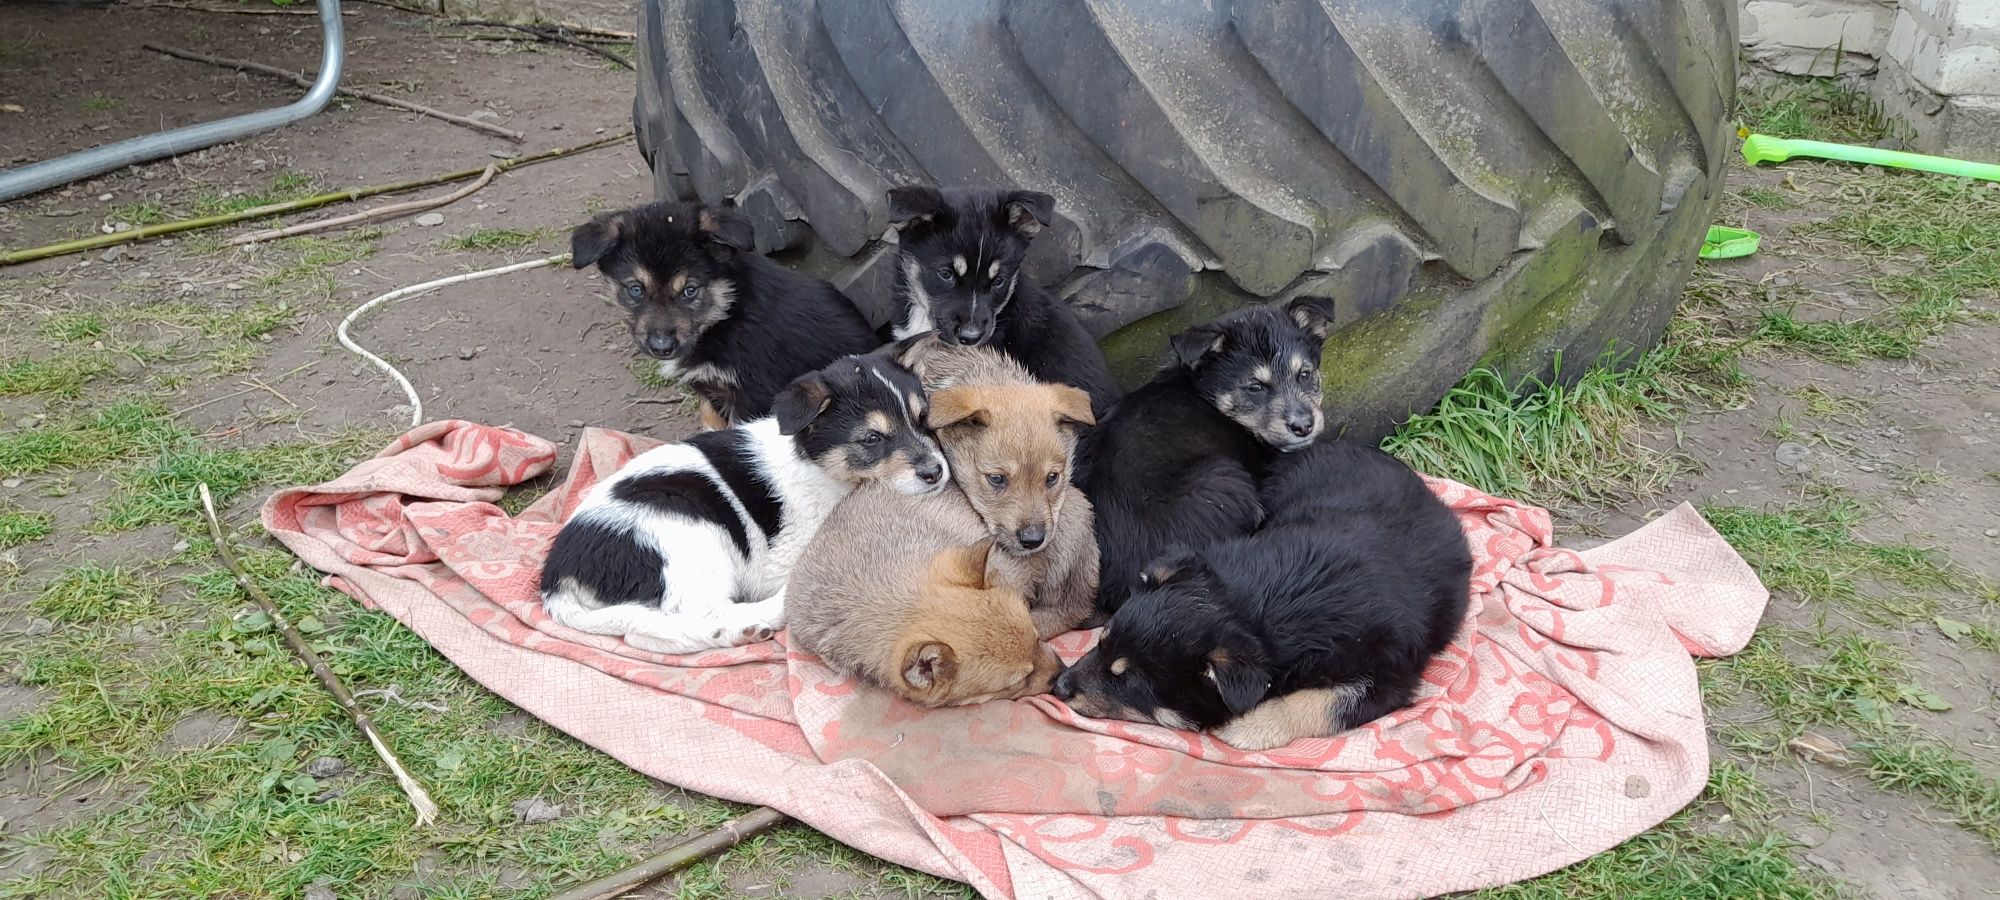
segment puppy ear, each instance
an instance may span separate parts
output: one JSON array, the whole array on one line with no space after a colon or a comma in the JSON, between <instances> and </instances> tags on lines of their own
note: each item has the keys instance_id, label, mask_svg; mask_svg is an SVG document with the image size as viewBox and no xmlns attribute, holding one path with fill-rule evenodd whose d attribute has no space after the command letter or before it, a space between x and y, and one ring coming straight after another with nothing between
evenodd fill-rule
<instances>
[{"instance_id":1,"label":"puppy ear","mask_svg":"<svg viewBox=\"0 0 2000 900\"><path fill-rule=\"evenodd\" d=\"M934 431L956 426L985 427L988 423L988 412L980 402L975 390L967 388L947 388L930 394L930 408L926 423Z\"/></svg>"},{"instance_id":2,"label":"puppy ear","mask_svg":"<svg viewBox=\"0 0 2000 900\"><path fill-rule=\"evenodd\" d=\"M748 217L732 205L721 207L704 207L697 214L697 228L710 244L710 248L719 258L729 255L730 251L739 253L753 251L755 243L754 228Z\"/></svg>"},{"instance_id":3,"label":"puppy ear","mask_svg":"<svg viewBox=\"0 0 2000 900\"><path fill-rule=\"evenodd\" d=\"M603 214L574 229L571 236L572 258L571 262L574 269L583 269L595 263L606 256L622 242L625 225L625 218L623 212Z\"/></svg>"},{"instance_id":4,"label":"puppy ear","mask_svg":"<svg viewBox=\"0 0 2000 900\"><path fill-rule=\"evenodd\" d=\"M957 666L955 653L948 645L932 641L917 645L908 652L903 660L902 677L910 687L920 690L928 690L937 685L948 682L955 677Z\"/></svg>"},{"instance_id":5,"label":"puppy ear","mask_svg":"<svg viewBox=\"0 0 2000 900\"><path fill-rule=\"evenodd\" d=\"M1293 323L1317 339L1324 339L1335 316L1335 304L1331 298L1316 296L1300 296L1287 304L1286 311Z\"/></svg>"},{"instance_id":6,"label":"puppy ear","mask_svg":"<svg viewBox=\"0 0 2000 900\"><path fill-rule=\"evenodd\" d=\"M1097 423L1091 411L1090 395L1080 389L1067 385L1043 385L1050 395L1056 423L1059 427L1092 426Z\"/></svg>"},{"instance_id":7,"label":"puppy ear","mask_svg":"<svg viewBox=\"0 0 2000 900\"><path fill-rule=\"evenodd\" d=\"M1054 200L1050 194L1031 191L1013 191L1006 195L1004 202L1008 217L1008 223L1023 234L1032 237L1052 221L1054 213Z\"/></svg>"},{"instance_id":8,"label":"puppy ear","mask_svg":"<svg viewBox=\"0 0 2000 900\"><path fill-rule=\"evenodd\" d=\"M1205 672L1206 677L1214 683L1225 705L1234 717L1244 715L1261 702L1267 694L1271 678L1259 662L1229 652L1226 648L1219 648L1209 653L1209 664Z\"/></svg>"},{"instance_id":9,"label":"puppy ear","mask_svg":"<svg viewBox=\"0 0 2000 900\"><path fill-rule=\"evenodd\" d=\"M946 575L953 584L977 590L985 590L995 581L993 541L985 540L975 544L941 551L946 556L942 561L948 566Z\"/></svg>"},{"instance_id":10,"label":"puppy ear","mask_svg":"<svg viewBox=\"0 0 2000 900\"><path fill-rule=\"evenodd\" d=\"M815 372L800 377L792 382L777 395L772 406L772 413L778 421L781 434L787 436L798 434L831 404L831 387L822 374Z\"/></svg>"},{"instance_id":11,"label":"puppy ear","mask_svg":"<svg viewBox=\"0 0 2000 900\"><path fill-rule=\"evenodd\" d=\"M944 206L944 199L938 189L927 186L913 185L893 188L886 193L889 210L889 223L899 232L914 224L931 222Z\"/></svg>"},{"instance_id":12,"label":"puppy ear","mask_svg":"<svg viewBox=\"0 0 2000 900\"><path fill-rule=\"evenodd\" d=\"M1205 561L1195 552L1170 550L1142 568L1138 578L1141 587L1148 590L1160 588L1188 580L1206 571Z\"/></svg>"},{"instance_id":13,"label":"puppy ear","mask_svg":"<svg viewBox=\"0 0 2000 900\"><path fill-rule=\"evenodd\" d=\"M1221 327L1213 323L1195 326L1173 336L1169 342L1177 360L1182 367L1193 370L1210 355L1220 352L1225 346L1226 336Z\"/></svg>"},{"instance_id":14,"label":"puppy ear","mask_svg":"<svg viewBox=\"0 0 2000 900\"><path fill-rule=\"evenodd\" d=\"M938 340L934 331L925 331L883 346L880 351L896 364L921 377L923 373L922 365L942 342Z\"/></svg>"}]
</instances>

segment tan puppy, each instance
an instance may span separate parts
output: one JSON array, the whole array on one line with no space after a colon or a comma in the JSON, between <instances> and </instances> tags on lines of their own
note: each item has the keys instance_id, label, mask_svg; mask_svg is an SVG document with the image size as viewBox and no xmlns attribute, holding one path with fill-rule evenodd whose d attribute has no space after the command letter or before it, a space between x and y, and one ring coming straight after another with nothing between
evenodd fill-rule
<instances>
[{"instance_id":1,"label":"tan puppy","mask_svg":"<svg viewBox=\"0 0 2000 900\"><path fill-rule=\"evenodd\" d=\"M1022 587L1028 575L1020 561L992 551L985 525L960 492L952 488L919 498L866 486L846 498L826 520L792 573L786 592L789 632L796 645L819 655L829 666L928 707L963 705L1046 693L1061 665L1052 648L1039 642Z\"/></svg>"},{"instance_id":2,"label":"tan puppy","mask_svg":"<svg viewBox=\"0 0 2000 900\"><path fill-rule=\"evenodd\" d=\"M898 356L905 366L916 372L932 395L928 423L937 432L955 479L1001 551L1029 566L1029 596L1038 634L1045 639L1079 626L1095 608L1099 562L1090 503L1070 482L1070 467L1079 430L1094 424L1088 394L1070 386L1038 383L1013 359L987 348L947 345L932 337L909 343Z\"/></svg>"}]
</instances>

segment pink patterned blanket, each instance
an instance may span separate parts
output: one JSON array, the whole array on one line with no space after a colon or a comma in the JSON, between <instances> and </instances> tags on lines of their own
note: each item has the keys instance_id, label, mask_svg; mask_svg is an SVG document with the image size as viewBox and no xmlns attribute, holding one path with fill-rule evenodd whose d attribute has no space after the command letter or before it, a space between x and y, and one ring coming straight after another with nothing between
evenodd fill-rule
<instances>
[{"instance_id":1,"label":"pink patterned blanket","mask_svg":"<svg viewBox=\"0 0 2000 900\"><path fill-rule=\"evenodd\" d=\"M863 688L777 641L683 657L658 656L558 626L539 609L537 571L552 535L589 486L653 441L595 429L584 432L569 479L515 518L494 505L506 488L551 469L556 447L533 435L459 421L426 423L332 483L277 493L262 510L266 528L338 588L400 619L477 680L534 715L651 776L714 796L775 807L869 854L972 884L987 897L1171 897L1198 883L1204 895L1240 897L1405 897L1479 888L1542 874L1609 848L1669 816L1703 789L1709 762L1693 655L1729 655L1748 641L1768 597L1753 573L1691 507L1683 505L1622 539L1584 552L1555 548L1546 512L1435 478L1429 484L1459 515L1476 554L1471 610L1462 637L1430 667L1419 703L1362 729L1269 752L1242 753L1209 737L1152 726L1082 719L1049 697L929 712ZM1095 634L1076 631L1057 640L1067 659L1082 654Z\"/></svg>"}]
</instances>

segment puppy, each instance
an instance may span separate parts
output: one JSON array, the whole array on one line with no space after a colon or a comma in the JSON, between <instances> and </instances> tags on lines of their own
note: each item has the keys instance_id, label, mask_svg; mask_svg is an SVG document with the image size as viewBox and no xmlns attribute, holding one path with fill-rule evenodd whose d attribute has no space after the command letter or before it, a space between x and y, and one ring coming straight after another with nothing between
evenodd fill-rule
<instances>
[{"instance_id":1,"label":"puppy","mask_svg":"<svg viewBox=\"0 0 2000 900\"><path fill-rule=\"evenodd\" d=\"M1317 364L1334 307L1327 298L1301 297L1281 310L1250 306L1172 337L1173 360L1153 381L1124 397L1102 423L1082 437L1076 479L1095 507L1097 536L1105 571L1100 580L1099 608L1106 616L1116 611L1135 585L1140 569L1171 547L1195 549L1211 541L1251 533L1264 517L1257 495L1257 479L1278 455L1310 445L1324 426Z\"/></svg>"},{"instance_id":2,"label":"puppy","mask_svg":"<svg viewBox=\"0 0 2000 900\"><path fill-rule=\"evenodd\" d=\"M596 264L628 316L628 331L641 350L659 360L663 376L685 382L703 401L702 420L708 428L722 427L768 416L778 392L799 376L821 369L843 356L868 352L880 344L876 332L848 298L826 282L795 273L753 252L753 225L735 208L663 202L598 216L572 233L572 265L579 269Z\"/></svg>"},{"instance_id":3,"label":"puppy","mask_svg":"<svg viewBox=\"0 0 2000 900\"><path fill-rule=\"evenodd\" d=\"M948 468L934 437L922 423L927 410L920 382L886 352L845 358L796 380L776 397L772 416L646 451L594 488L559 532L541 574L541 590L546 609L555 620L584 632L623 637L635 647L662 653L684 653L763 640L783 624L782 590L794 564L828 513L859 484L877 481L906 494L934 493L948 485Z\"/></svg>"},{"instance_id":4,"label":"puppy","mask_svg":"<svg viewBox=\"0 0 2000 900\"><path fill-rule=\"evenodd\" d=\"M1454 637L1466 613L1472 560L1463 532L1449 509L1404 464L1370 447L1330 441L1279 461L1261 494L1268 522L1256 535L1228 539L1197 552L1170 555L1149 566L1143 585L1114 615L1094 648L1058 678L1054 692L1079 713L1202 730L1217 729L1218 738L1243 750L1271 749L1303 737L1330 735L1371 721L1409 704L1426 664Z\"/></svg>"},{"instance_id":5,"label":"puppy","mask_svg":"<svg viewBox=\"0 0 2000 900\"><path fill-rule=\"evenodd\" d=\"M957 489L913 497L874 484L856 491L833 512L800 561L787 589L791 641L822 658L829 666L926 707L966 705L1045 693L1061 664L1051 647L1040 643L1023 588L1031 576L1020 561L994 550L985 524Z\"/></svg>"},{"instance_id":6,"label":"puppy","mask_svg":"<svg viewBox=\"0 0 2000 900\"><path fill-rule=\"evenodd\" d=\"M899 339L934 329L944 341L966 345L991 345L1020 361L1037 380L1072 385L1089 393L1094 413L1101 415L1120 392L1100 349L1066 306L1044 289L1021 279L1019 269L1032 238L1053 219L1055 201L1046 193L1027 191L958 190L943 192L931 187L905 186L889 191L890 222L898 232L899 258L894 289L903 311L892 332Z\"/></svg>"},{"instance_id":7,"label":"puppy","mask_svg":"<svg viewBox=\"0 0 2000 900\"><path fill-rule=\"evenodd\" d=\"M1088 396L1074 387L1037 383L1018 363L990 348L950 345L929 337L907 340L898 348L899 358L923 380L932 400L928 424L936 430L957 484L985 525L999 550L1031 567L1027 588L1038 635L1045 639L1078 626L1093 612L1100 556L1093 532L1091 505L1068 478L1078 431L1093 424Z\"/></svg>"}]
</instances>

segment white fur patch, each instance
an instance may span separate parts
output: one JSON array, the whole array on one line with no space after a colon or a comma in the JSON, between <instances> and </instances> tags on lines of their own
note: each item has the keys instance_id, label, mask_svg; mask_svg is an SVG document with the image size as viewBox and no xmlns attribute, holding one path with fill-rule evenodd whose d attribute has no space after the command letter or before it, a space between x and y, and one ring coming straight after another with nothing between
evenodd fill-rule
<instances>
[{"instance_id":1,"label":"white fur patch","mask_svg":"<svg viewBox=\"0 0 2000 900\"><path fill-rule=\"evenodd\" d=\"M1154 710L1152 714L1153 720L1164 727L1182 730L1196 730L1193 722L1175 711L1162 707Z\"/></svg>"},{"instance_id":2,"label":"white fur patch","mask_svg":"<svg viewBox=\"0 0 2000 900\"><path fill-rule=\"evenodd\" d=\"M988 267L988 279L996 278L1002 264L997 260Z\"/></svg>"},{"instance_id":3,"label":"white fur patch","mask_svg":"<svg viewBox=\"0 0 2000 900\"><path fill-rule=\"evenodd\" d=\"M930 298L922 284L922 273L918 262L913 256L905 255L902 259L904 318L893 330L893 336L899 340L933 330L930 309Z\"/></svg>"},{"instance_id":4,"label":"white fur patch","mask_svg":"<svg viewBox=\"0 0 2000 900\"><path fill-rule=\"evenodd\" d=\"M964 276L968 270L968 264L966 258L962 255L958 255L953 258L953 270L960 276Z\"/></svg>"}]
</instances>

